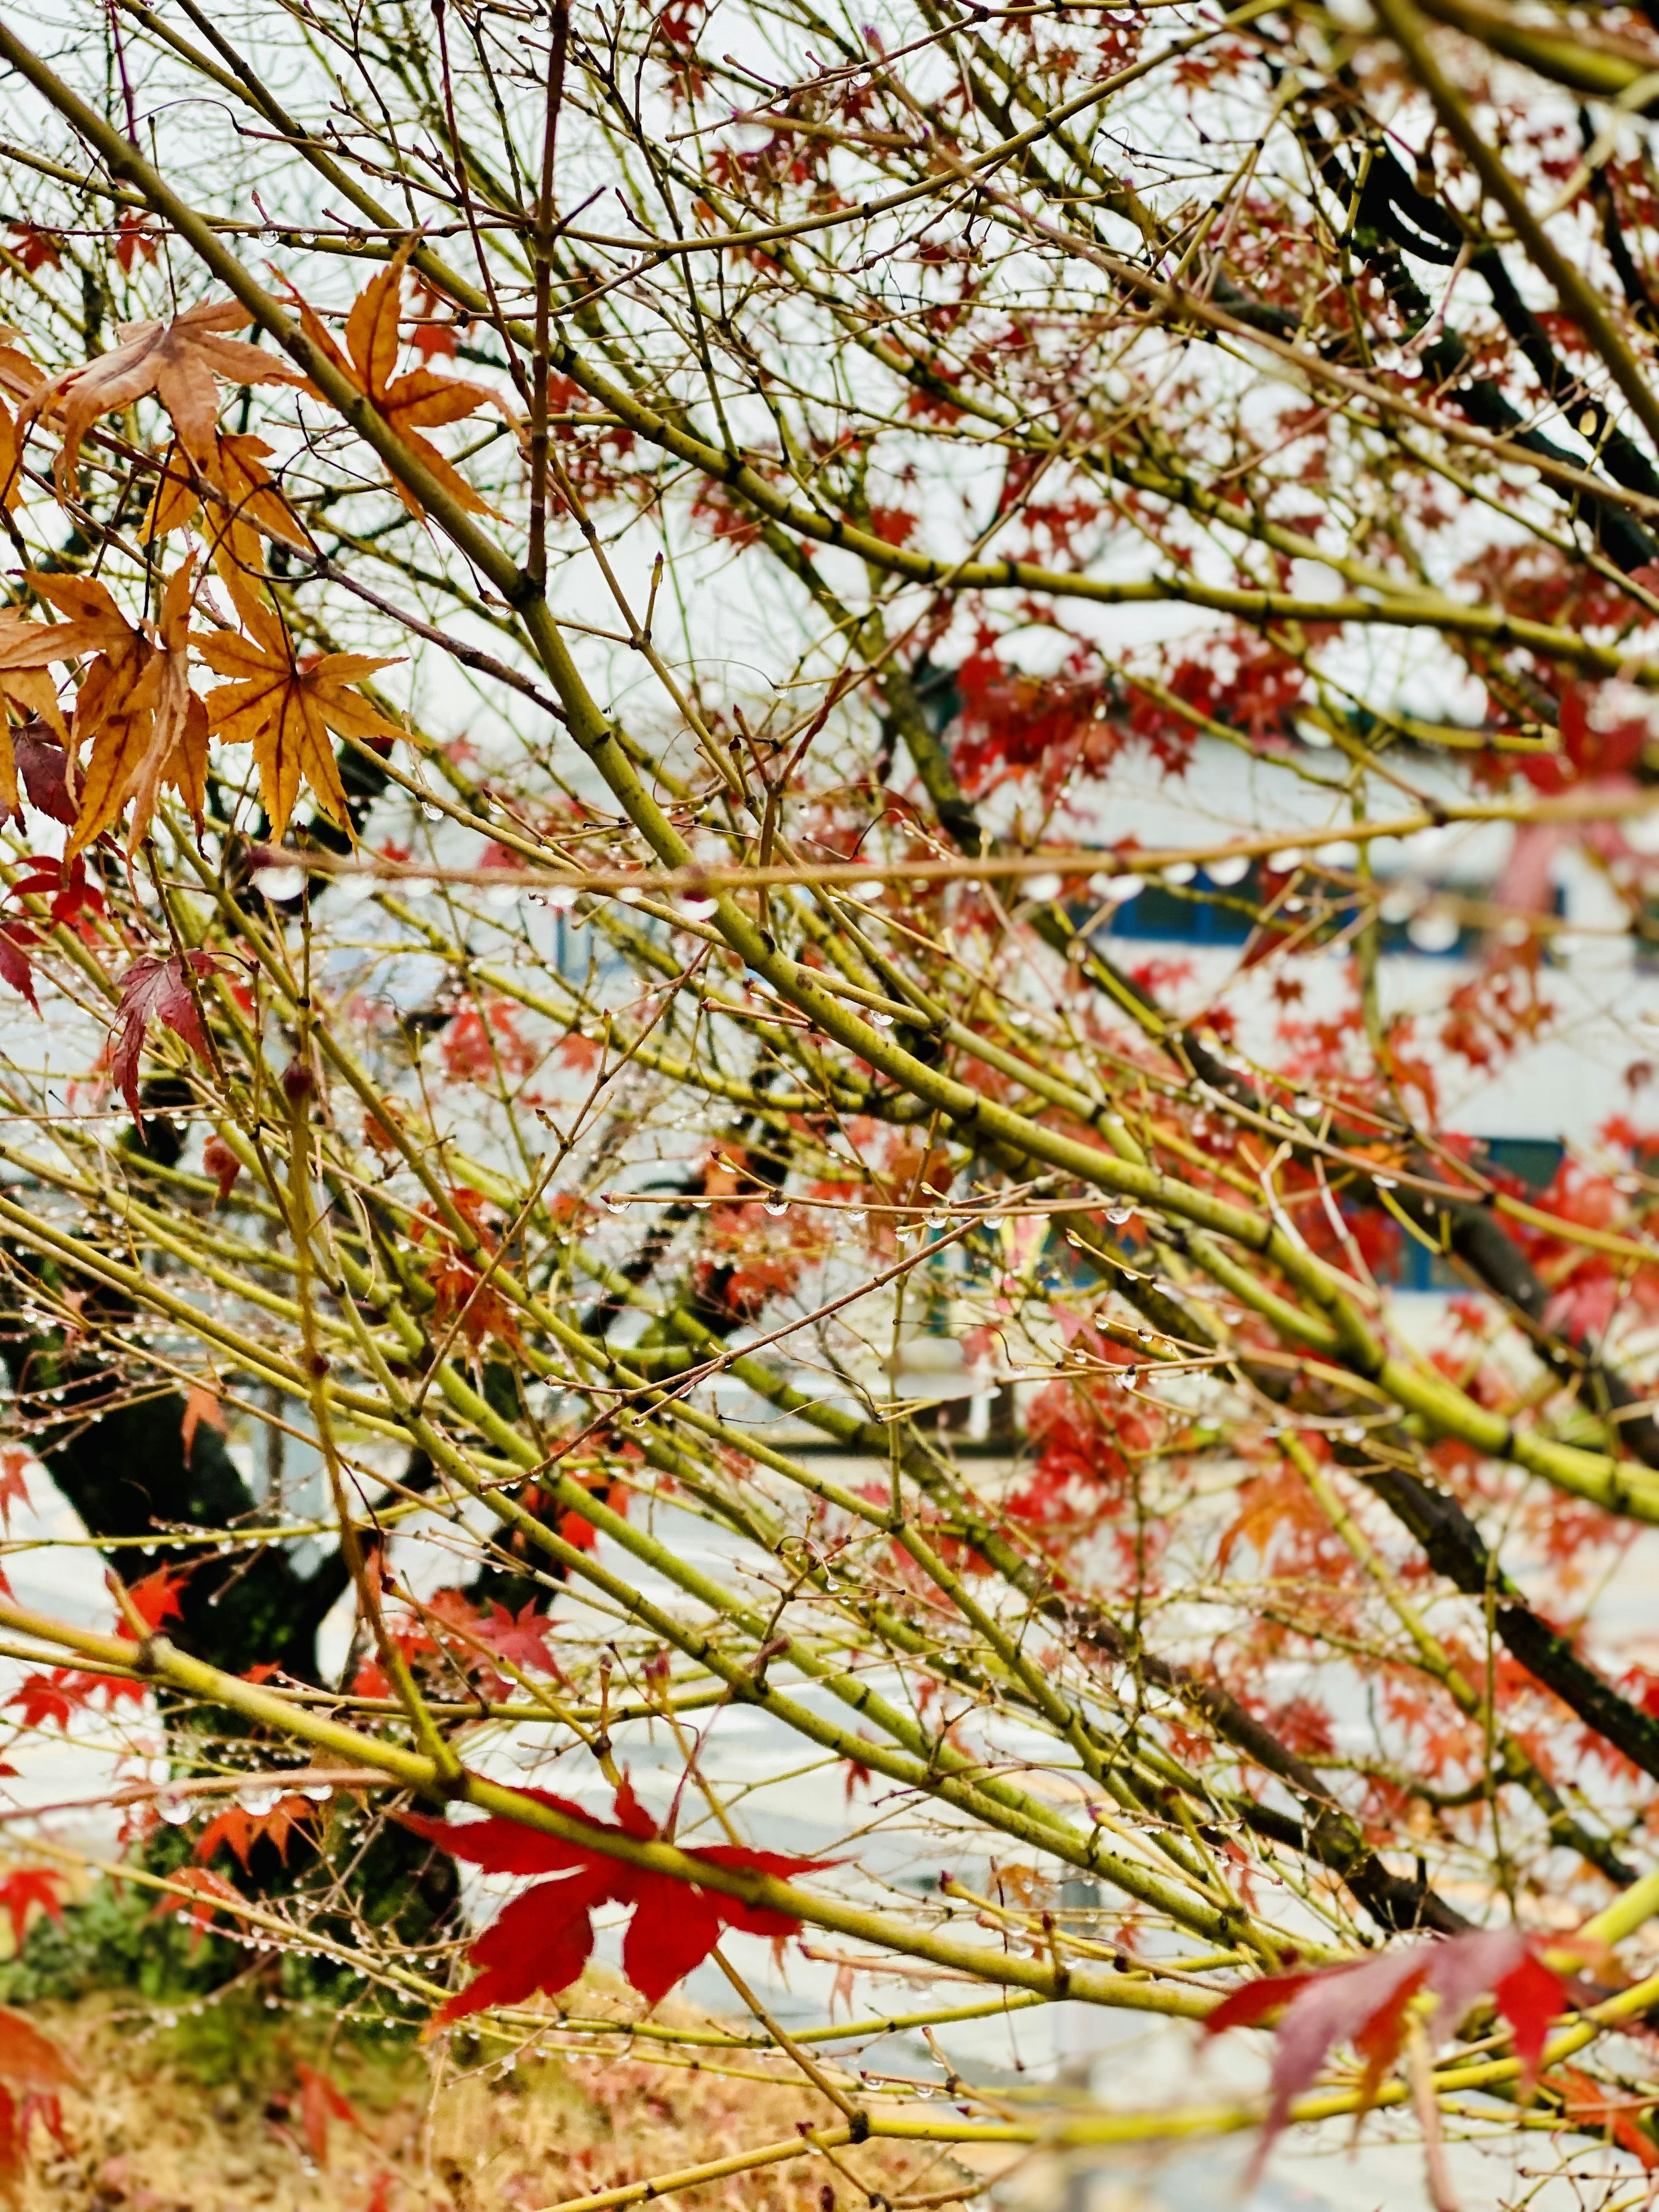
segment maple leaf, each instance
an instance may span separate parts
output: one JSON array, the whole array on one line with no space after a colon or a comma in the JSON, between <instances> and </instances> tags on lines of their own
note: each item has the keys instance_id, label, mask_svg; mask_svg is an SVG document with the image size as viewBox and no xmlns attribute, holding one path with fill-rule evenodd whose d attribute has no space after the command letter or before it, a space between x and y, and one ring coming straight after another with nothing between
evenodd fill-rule
<instances>
[{"instance_id":1,"label":"maple leaf","mask_svg":"<svg viewBox=\"0 0 1659 2212\"><path fill-rule=\"evenodd\" d=\"M68 1688L65 1670L53 1669L51 1673L35 1672L25 1677L14 1694L6 1701L8 1708L15 1706L21 1709L24 1726L36 1729L47 1723L66 1728L73 1714L85 1700Z\"/></svg>"},{"instance_id":2,"label":"maple leaf","mask_svg":"<svg viewBox=\"0 0 1659 2212\"><path fill-rule=\"evenodd\" d=\"M50 726L37 716L10 731L14 772L20 795L32 808L70 828L76 821L76 805L66 787L67 753L64 744L56 742L49 733ZM11 805L11 816L21 824L22 818L21 803Z\"/></svg>"},{"instance_id":3,"label":"maple leaf","mask_svg":"<svg viewBox=\"0 0 1659 2212\"><path fill-rule=\"evenodd\" d=\"M489 1649L522 1669L537 1668L562 1680L562 1672L547 1640L552 1624L548 1616L535 1610L534 1600L527 1601L516 1616L499 1601L491 1601L489 1620L478 1622L474 1632Z\"/></svg>"},{"instance_id":4,"label":"maple leaf","mask_svg":"<svg viewBox=\"0 0 1659 2212\"><path fill-rule=\"evenodd\" d=\"M1510 2030L1525 2095L1534 2081L1551 2021L1569 2003L1566 1984L1537 1954L1541 1940L1512 1926L1404 1945L1357 1963L1265 1978L1232 1991L1205 2021L1206 2035L1257 2022L1283 2007L1270 2081L1270 2105L1254 2168L1258 2172L1273 2139L1287 2123L1293 2100L1314 2083L1333 2045L1350 2041L1364 2062L1360 2109L1368 2108L1385 2073L1400 2055L1413 1998L1429 1992L1438 1999L1435 2020L1451 2031L1479 1996L1488 1991Z\"/></svg>"},{"instance_id":5,"label":"maple leaf","mask_svg":"<svg viewBox=\"0 0 1659 2212\"><path fill-rule=\"evenodd\" d=\"M220 957L194 951L183 955L141 955L125 973L112 1033L111 1068L117 1084L142 1130L137 1074L149 1024L156 1020L173 1030L200 1059L209 1059L208 1044L186 976L186 967L198 976L205 976L224 964Z\"/></svg>"},{"instance_id":6,"label":"maple leaf","mask_svg":"<svg viewBox=\"0 0 1659 2212\"><path fill-rule=\"evenodd\" d=\"M218 408L218 377L238 386L307 383L302 374L246 342L226 336L252 320L251 312L234 301L201 302L167 323L157 321L117 325L117 347L42 384L26 402L19 422L24 429L46 406L62 404L64 441L55 467L60 493L71 491L82 442L94 420L153 392L172 418L180 443L204 467L213 446Z\"/></svg>"},{"instance_id":7,"label":"maple leaf","mask_svg":"<svg viewBox=\"0 0 1659 2212\"><path fill-rule=\"evenodd\" d=\"M149 1632L156 1632L168 1619L183 1619L179 1594L188 1577L165 1567L155 1570L127 1589L126 1599ZM118 1625L117 1634L131 1639L133 1632L125 1620Z\"/></svg>"},{"instance_id":8,"label":"maple leaf","mask_svg":"<svg viewBox=\"0 0 1659 2212\"><path fill-rule=\"evenodd\" d=\"M203 1421L222 1436L226 1430L225 1416L216 1395L203 1385L194 1386L187 1396L181 1420L180 1436L182 1454L187 1466L191 1462L196 1434Z\"/></svg>"},{"instance_id":9,"label":"maple leaf","mask_svg":"<svg viewBox=\"0 0 1659 2212\"><path fill-rule=\"evenodd\" d=\"M16 1501L27 1509L31 1504L24 1473L33 1456L26 1448L12 1445L0 1448L0 1517L9 1534L9 1515L12 1504Z\"/></svg>"},{"instance_id":10,"label":"maple leaf","mask_svg":"<svg viewBox=\"0 0 1659 2212\"><path fill-rule=\"evenodd\" d=\"M253 1844L262 1838L272 1842L284 1863L292 1829L313 1820L316 1810L308 1799L296 1793L288 1793L263 1814L252 1814L240 1805L233 1805L210 1820L196 1843L194 1856L203 1864L223 1844L231 1850L246 1873Z\"/></svg>"},{"instance_id":11,"label":"maple leaf","mask_svg":"<svg viewBox=\"0 0 1659 2212\"><path fill-rule=\"evenodd\" d=\"M20 994L38 1016L40 1011L34 988L32 965L27 957L27 947L36 942L36 933L27 927L15 924L0 931L0 979Z\"/></svg>"},{"instance_id":12,"label":"maple leaf","mask_svg":"<svg viewBox=\"0 0 1659 2212\"><path fill-rule=\"evenodd\" d=\"M237 608L246 618L249 605L270 611L262 538L265 535L304 551L312 542L265 465L274 449L257 434L220 431L210 456L200 464L178 442L168 451L158 473L143 530L153 539L185 527L198 517L209 556Z\"/></svg>"},{"instance_id":13,"label":"maple leaf","mask_svg":"<svg viewBox=\"0 0 1659 2212\"><path fill-rule=\"evenodd\" d=\"M178 1869L169 1878L175 1888L191 1892L191 1896L165 1895L148 1916L152 1921L173 1914L188 1911L193 1932L191 1949L198 1948L216 1913L227 1901L233 1908L242 1903L239 1893L222 1877L203 1867L192 1866Z\"/></svg>"},{"instance_id":14,"label":"maple leaf","mask_svg":"<svg viewBox=\"0 0 1659 2212\"><path fill-rule=\"evenodd\" d=\"M480 384L438 374L425 365L397 376L404 278L416 240L410 238L353 303L345 326L346 350L343 354L313 309L295 295L304 327L314 344L367 395L384 421L457 503L468 512L487 514L493 511L421 431L463 419L485 405L501 406L499 395ZM394 479L394 489L412 514L422 512L416 496Z\"/></svg>"},{"instance_id":15,"label":"maple leaf","mask_svg":"<svg viewBox=\"0 0 1659 2212\"><path fill-rule=\"evenodd\" d=\"M0 2006L0 2191L15 2203L26 2161L30 2118L38 2112L61 2142L64 2137L58 2101L60 2092L76 2080L76 2069L64 2050L19 2012Z\"/></svg>"},{"instance_id":16,"label":"maple leaf","mask_svg":"<svg viewBox=\"0 0 1659 2212\"><path fill-rule=\"evenodd\" d=\"M336 653L297 659L284 628L270 611L251 604L242 608L246 634L222 633L197 639L200 657L227 681L210 692L204 702L210 730L232 743L247 743L253 750L273 843L284 835L303 777L327 815L343 828L349 819L329 732L371 744L393 742L404 735L352 686L391 663L385 658Z\"/></svg>"},{"instance_id":17,"label":"maple leaf","mask_svg":"<svg viewBox=\"0 0 1659 2212\"><path fill-rule=\"evenodd\" d=\"M209 728L205 707L189 685L190 616L193 601L195 560L193 553L176 570L165 588L156 623L159 643L132 632L131 646L94 664L77 696L70 744L77 758L89 738L93 752L85 771L77 818L65 851L73 855L113 824L130 799L134 803L128 843L131 850L147 835L161 787L168 782L179 791L199 827L205 793Z\"/></svg>"},{"instance_id":18,"label":"maple leaf","mask_svg":"<svg viewBox=\"0 0 1659 2212\"><path fill-rule=\"evenodd\" d=\"M21 1951L31 1911L38 1910L61 1924L65 1883L63 1875L45 1869L20 1869L0 1876L0 1909L10 1921L15 1949Z\"/></svg>"},{"instance_id":19,"label":"maple leaf","mask_svg":"<svg viewBox=\"0 0 1659 2212\"><path fill-rule=\"evenodd\" d=\"M361 2126L354 2109L345 2095L328 2076L301 2063L296 2067L301 2090L301 2116L307 2143L316 2166L325 2171L328 2166L329 2124L331 2118L355 2128Z\"/></svg>"},{"instance_id":20,"label":"maple leaf","mask_svg":"<svg viewBox=\"0 0 1659 2212\"><path fill-rule=\"evenodd\" d=\"M579 1978L592 1950L592 1908L609 1901L635 1907L623 1947L623 1970L634 1988L653 2005L708 1956L726 1926L776 1939L799 1932L799 1923L791 1916L628 1863L597 1848L561 1839L498 1815L460 1826L409 1813L403 1822L451 1853L495 1874L557 1874L512 1899L471 1948L468 1958L482 1970L474 1982L449 1998L433 2017L436 2027L493 2006L521 2003L537 1990L556 1995ZM521 1793L536 1802L609 1834L652 1841L659 1832L625 1778L615 1797L616 1822L601 1821L572 1802L537 1789ZM834 1863L725 1844L689 1853L690 1859L712 1866L789 1878Z\"/></svg>"}]
</instances>

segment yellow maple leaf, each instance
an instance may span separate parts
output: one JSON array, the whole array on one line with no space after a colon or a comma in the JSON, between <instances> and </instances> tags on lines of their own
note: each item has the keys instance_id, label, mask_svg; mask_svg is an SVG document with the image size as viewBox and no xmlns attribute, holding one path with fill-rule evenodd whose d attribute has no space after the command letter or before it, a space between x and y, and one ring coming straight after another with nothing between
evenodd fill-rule
<instances>
[{"instance_id":1,"label":"yellow maple leaf","mask_svg":"<svg viewBox=\"0 0 1659 2212\"><path fill-rule=\"evenodd\" d=\"M350 308L345 328L346 350L343 354L309 305L295 295L305 331L322 352L371 399L377 411L460 507L470 512L487 514L494 512L422 432L422 428L458 422L485 405L501 406L500 396L483 385L440 375L424 365L397 376L404 277L415 240L407 240L384 271L368 285ZM412 514L422 512L416 496L394 479L394 488Z\"/></svg>"},{"instance_id":2,"label":"yellow maple leaf","mask_svg":"<svg viewBox=\"0 0 1659 2212\"><path fill-rule=\"evenodd\" d=\"M391 664L390 659L349 653L296 657L289 635L273 612L257 605L243 611L246 633L220 632L195 640L201 659L228 681L216 687L204 701L210 729L228 741L252 746L272 838L279 841L286 829L303 778L326 813L343 828L349 819L329 732L368 743L393 741L405 734L352 687L358 680Z\"/></svg>"}]
</instances>

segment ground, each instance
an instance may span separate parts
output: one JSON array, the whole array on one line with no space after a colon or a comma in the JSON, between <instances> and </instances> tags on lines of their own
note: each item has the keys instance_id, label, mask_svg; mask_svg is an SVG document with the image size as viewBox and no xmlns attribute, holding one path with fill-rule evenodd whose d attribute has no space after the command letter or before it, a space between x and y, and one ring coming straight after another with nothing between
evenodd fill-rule
<instances>
[{"instance_id":1,"label":"ground","mask_svg":"<svg viewBox=\"0 0 1659 2212\"><path fill-rule=\"evenodd\" d=\"M530 2212L794 2135L799 2128L834 2118L823 2100L738 2054L732 2072L568 2055L525 2056L509 2068L415 2039L347 2040L323 2008L271 2010L248 1988L174 2014L121 1991L29 2007L29 2017L72 2052L81 2079L63 2098L61 2142L37 2114L30 2124L30 2165L17 2185L21 2212ZM862 2188L808 2158L732 2178L673 2199L686 2212L830 2212L825 2193L847 2211L865 2204L866 2187L946 2204L966 2176L937 2153L870 2146L851 2154Z\"/></svg>"}]
</instances>

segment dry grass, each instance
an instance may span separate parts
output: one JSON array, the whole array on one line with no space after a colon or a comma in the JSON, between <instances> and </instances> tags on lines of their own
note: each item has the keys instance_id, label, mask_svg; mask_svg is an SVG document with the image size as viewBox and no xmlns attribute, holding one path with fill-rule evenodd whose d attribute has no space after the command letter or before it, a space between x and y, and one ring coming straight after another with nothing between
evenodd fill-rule
<instances>
[{"instance_id":1,"label":"dry grass","mask_svg":"<svg viewBox=\"0 0 1659 2212\"><path fill-rule=\"evenodd\" d=\"M250 2206L292 2212L524 2212L792 2136L801 2126L836 2118L817 2093L739 2058L744 2075L628 2060L526 2053L510 2070L460 2068L444 2050L400 2044L390 2052L325 2036L323 2021L265 2013L251 2002L217 2005L174 2023L113 1996L33 2012L76 2056L82 2083L64 2098L62 2144L37 2119L32 2132L33 2165L20 2190L22 2212L241 2212ZM966 2178L955 2161L930 2150L867 2145L843 2154L848 2173L811 2157L733 2178L674 2199L687 2212L824 2212L826 2189L846 2212L876 2191L890 2198L917 2191L937 2201ZM324 2075L349 2103L354 2119L329 2118L324 2166L307 2136L303 2069Z\"/></svg>"}]
</instances>

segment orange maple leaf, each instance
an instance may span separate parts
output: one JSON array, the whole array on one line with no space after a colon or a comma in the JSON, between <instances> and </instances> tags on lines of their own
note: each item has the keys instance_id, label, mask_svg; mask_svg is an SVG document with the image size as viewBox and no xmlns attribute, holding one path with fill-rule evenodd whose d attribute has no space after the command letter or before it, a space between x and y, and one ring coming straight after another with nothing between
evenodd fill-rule
<instances>
[{"instance_id":1,"label":"orange maple leaf","mask_svg":"<svg viewBox=\"0 0 1659 2212\"><path fill-rule=\"evenodd\" d=\"M227 1431L226 1418L216 1392L198 1383L191 1389L186 1399L181 1421L180 1440L183 1456L187 1466L191 1463L197 1431L204 1423L222 1435Z\"/></svg>"},{"instance_id":2,"label":"orange maple leaf","mask_svg":"<svg viewBox=\"0 0 1659 2212\"><path fill-rule=\"evenodd\" d=\"M134 802L128 845L134 849L147 834L163 782L178 788L199 825L204 801L209 731L204 703L189 688L189 653L195 555L190 555L167 583L156 625L157 643L135 631L131 650L106 656L89 671L78 693L71 735L71 750L76 760L89 737L93 753L85 770L77 820L65 849L72 856L114 823L130 798Z\"/></svg>"},{"instance_id":3,"label":"orange maple leaf","mask_svg":"<svg viewBox=\"0 0 1659 2212\"><path fill-rule=\"evenodd\" d=\"M172 418L180 442L204 469L212 456L218 408L218 377L240 386L277 383L304 386L306 377L252 344L223 335L248 323L252 313L235 301L201 302L170 321L117 325L118 347L43 384L27 398L18 421L22 433L47 406L62 404L64 441L55 467L60 492L71 488L82 440L95 420L153 392Z\"/></svg>"},{"instance_id":4,"label":"orange maple leaf","mask_svg":"<svg viewBox=\"0 0 1659 2212\"><path fill-rule=\"evenodd\" d=\"M52 662L94 654L79 687L69 741L70 761L76 763L88 742L93 750L65 856L71 856L113 823L129 799L136 800L130 842L135 847L147 832L161 784L170 782L179 790L199 823L204 798L208 733L205 713L188 684L189 619L194 567L192 554L168 580L156 625L135 625L127 620L106 587L94 578L32 574L30 584L66 617L54 625L33 623L16 614L0 616L0 687L13 688L27 682L50 686L42 672ZM15 805L15 767L9 735L0 744L0 794ZM49 716L45 695L27 702L62 729L53 696Z\"/></svg>"},{"instance_id":5,"label":"orange maple leaf","mask_svg":"<svg viewBox=\"0 0 1659 2212\"><path fill-rule=\"evenodd\" d=\"M410 239L384 270L366 287L349 310L345 330L346 350L343 354L310 306L295 295L305 331L319 349L368 396L382 418L459 506L469 512L487 514L493 511L421 430L460 420L485 405L501 406L500 396L482 384L439 375L425 365L398 377L404 276L416 240ZM394 484L399 496L413 514L422 513L419 501L402 483Z\"/></svg>"},{"instance_id":6,"label":"orange maple leaf","mask_svg":"<svg viewBox=\"0 0 1659 2212\"><path fill-rule=\"evenodd\" d=\"M233 679L216 687L204 701L209 728L231 743L247 743L253 748L272 840L282 839L303 777L330 817L343 827L349 818L328 732L368 743L390 743L405 734L353 688L353 683L391 664L387 659L345 653L296 658L286 630L272 611L252 601L242 609L247 635L224 632L196 639L200 657L220 675Z\"/></svg>"},{"instance_id":7,"label":"orange maple leaf","mask_svg":"<svg viewBox=\"0 0 1659 2212\"><path fill-rule=\"evenodd\" d=\"M309 549L308 537L264 464L273 448L255 434L221 432L210 458L201 465L177 441L161 461L143 532L151 539L186 526L200 514L210 556L239 611L245 612L247 599L264 607L266 575L261 538L267 535L301 550Z\"/></svg>"},{"instance_id":8,"label":"orange maple leaf","mask_svg":"<svg viewBox=\"0 0 1659 2212\"><path fill-rule=\"evenodd\" d=\"M69 740L69 733L58 705L55 684L46 672L52 662L96 656L84 679L76 709L76 732L70 752L72 760L109 702L125 696L137 681L153 649L143 632L127 621L105 586L93 578L32 574L26 580L66 618L54 624L40 623L13 610L0 615L0 690L29 714L38 716ZM0 731L0 795L14 811L17 804L15 763L10 732Z\"/></svg>"}]
</instances>

